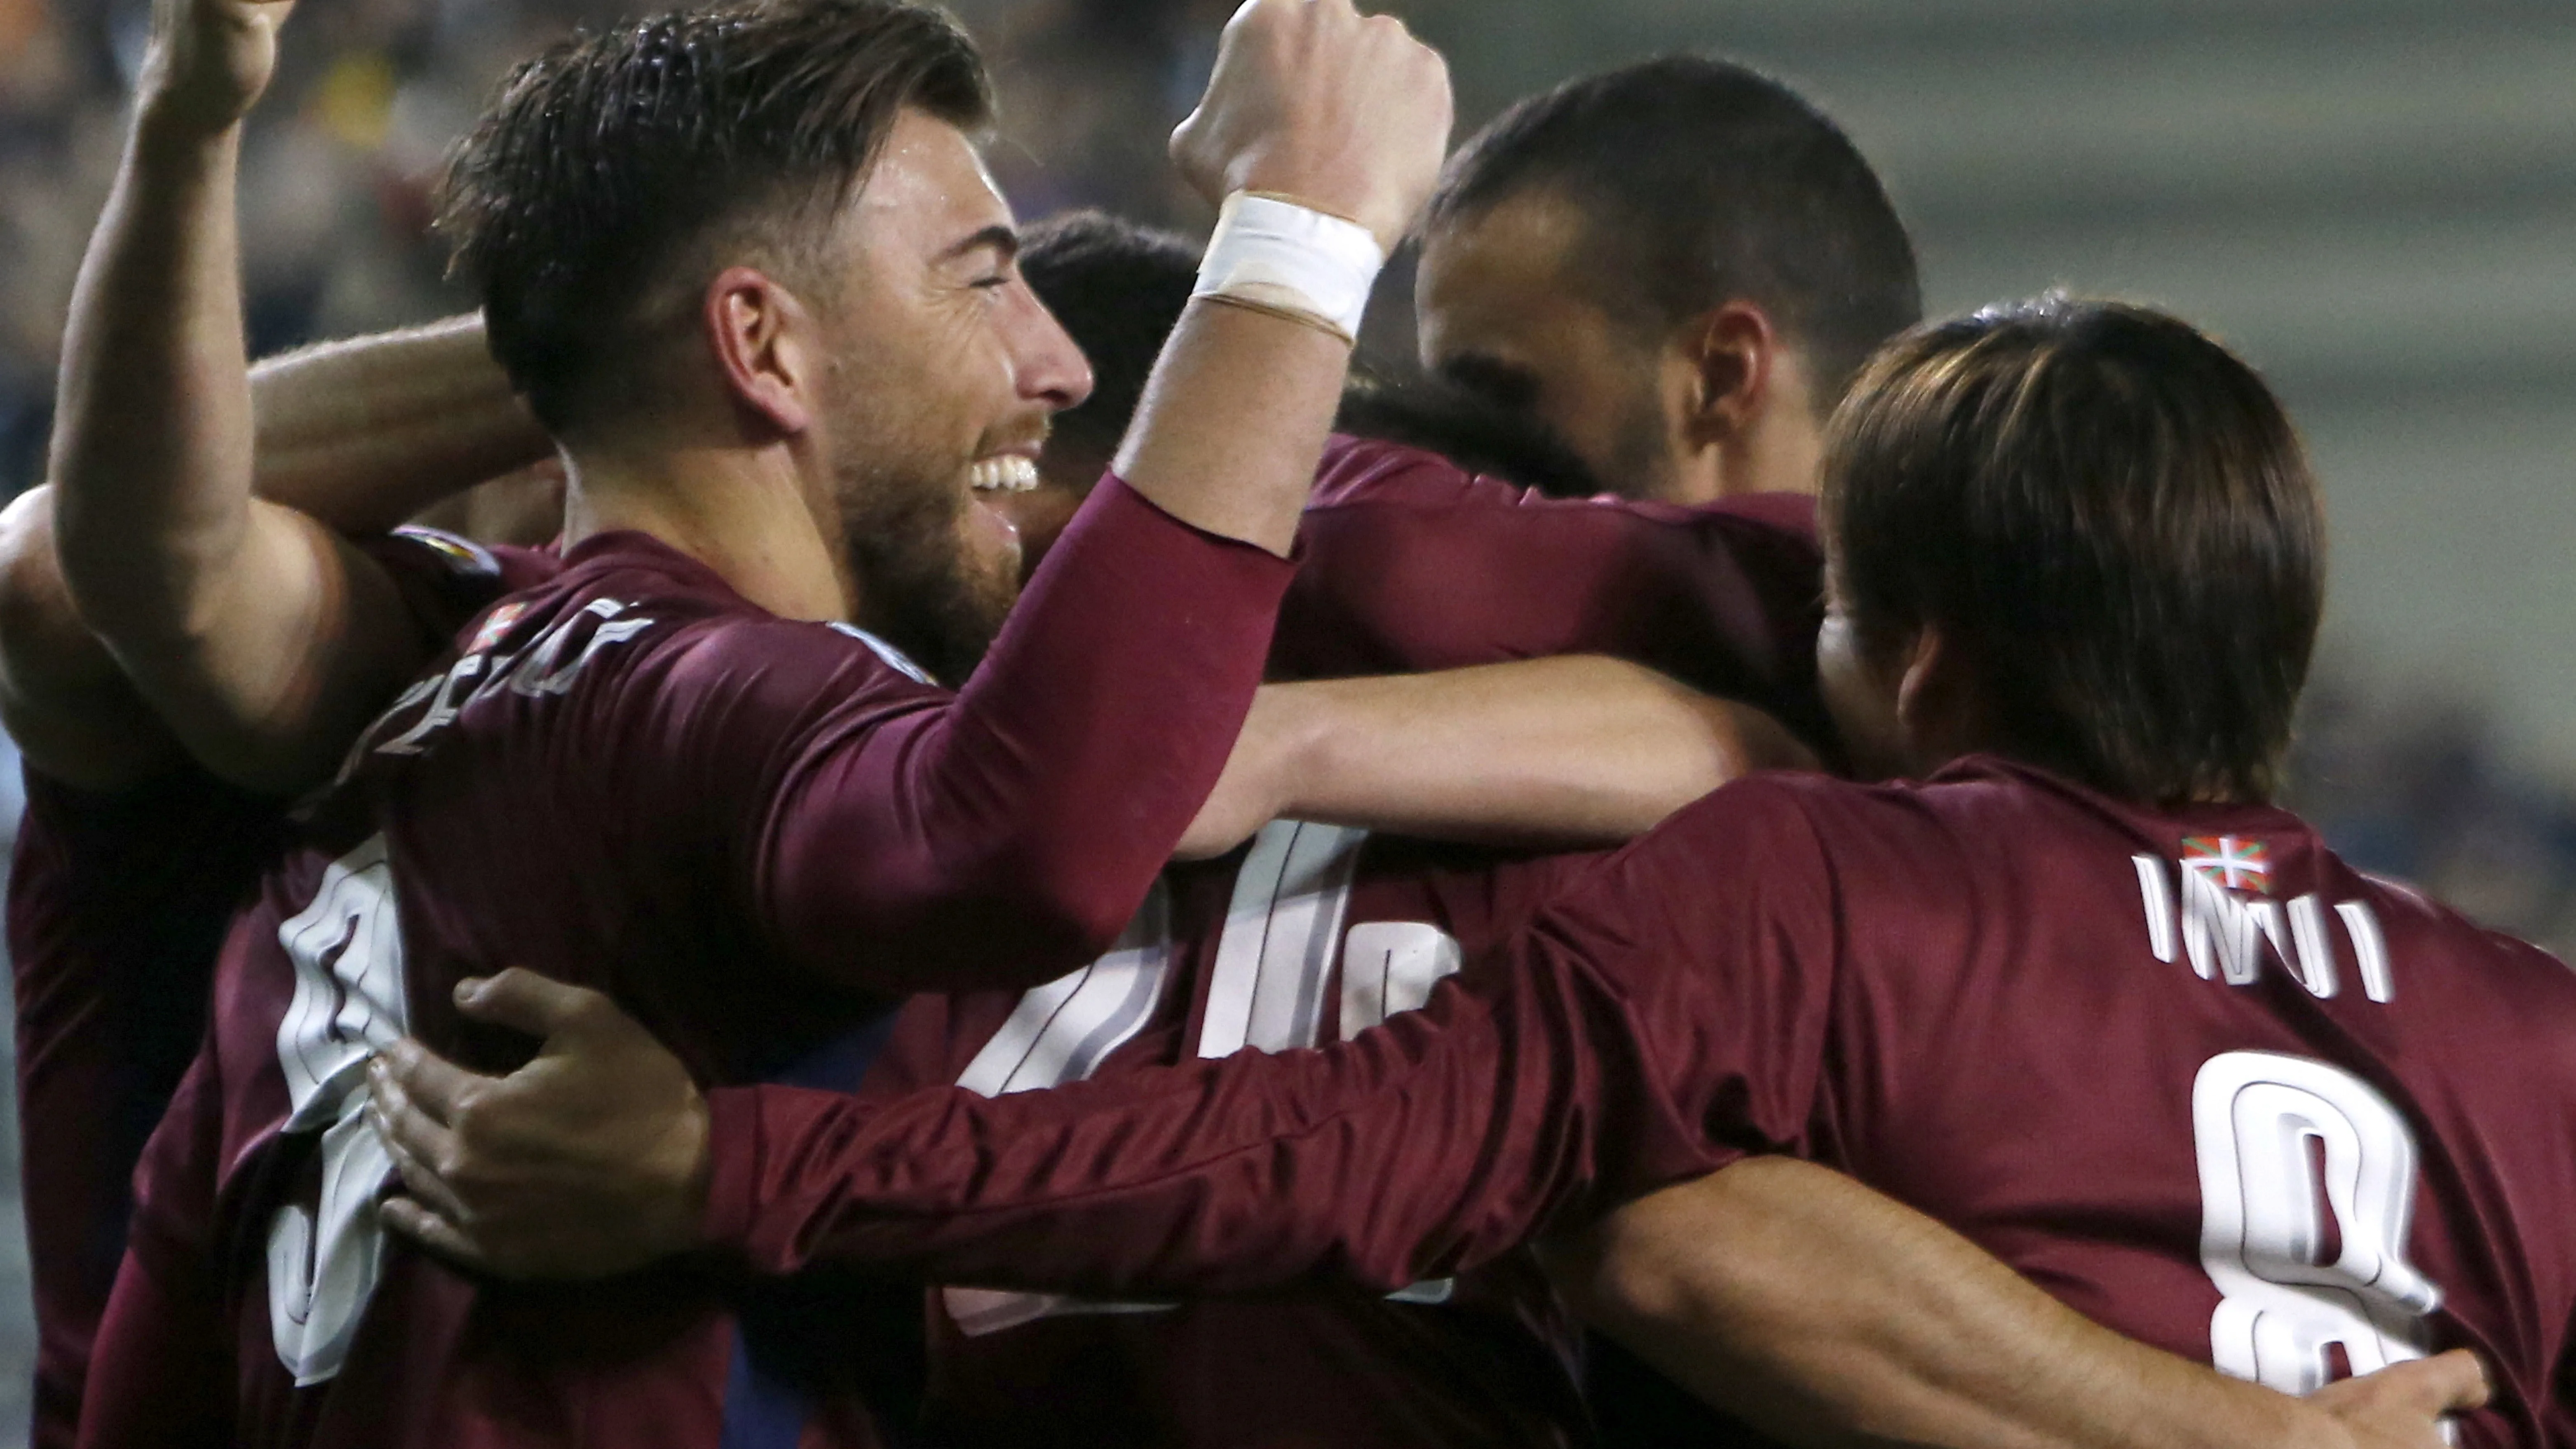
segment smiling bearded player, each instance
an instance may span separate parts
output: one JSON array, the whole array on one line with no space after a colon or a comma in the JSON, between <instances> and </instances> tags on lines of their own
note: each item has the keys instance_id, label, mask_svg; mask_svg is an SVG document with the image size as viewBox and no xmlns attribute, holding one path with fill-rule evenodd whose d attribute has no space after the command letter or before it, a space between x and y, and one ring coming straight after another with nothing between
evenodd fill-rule
<instances>
[{"instance_id":1,"label":"smiling bearded player","mask_svg":"<svg viewBox=\"0 0 2576 1449\"><path fill-rule=\"evenodd\" d=\"M408 1023L470 1049L448 1003L447 968L505 939L607 964L624 999L665 1022L714 1080L853 1079L894 994L918 984L1042 980L1109 944L1209 788L1256 684L1290 540L1348 359L1347 316L1431 183L1449 118L1441 63L1396 26L1336 3L1255 5L1178 150L1203 185L1245 193L1230 255L1289 256L1288 280L1213 277L1121 458L962 693L934 688L901 648L954 667L996 623L1016 570L1008 532L971 498L979 469L1022 469L1049 411L1081 396L1083 364L1009 267L1014 233L973 152L987 97L972 46L935 11L864 0L815 0L659 17L561 48L520 71L456 166L448 213L500 355L573 466L563 571L493 610L378 726L226 948L214 1033L140 1172L135 1240L100 1338L84 1442L427 1443L717 1441L731 1424L796 1412L838 1443L873 1437L848 1384L783 1402L714 1287L685 1279L540 1308L383 1245L374 1206L387 1165L363 1120L363 1060ZM124 669L188 739L252 585L281 560L239 556L224 503L247 486L230 187L240 117L263 83L286 6L203 0L165 7L146 101L74 325L59 520L67 581ZM369 585L363 566L329 546L284 559ZM109 509L123 509L124 555L105 546Z\"/></svg>"}]
</instances>

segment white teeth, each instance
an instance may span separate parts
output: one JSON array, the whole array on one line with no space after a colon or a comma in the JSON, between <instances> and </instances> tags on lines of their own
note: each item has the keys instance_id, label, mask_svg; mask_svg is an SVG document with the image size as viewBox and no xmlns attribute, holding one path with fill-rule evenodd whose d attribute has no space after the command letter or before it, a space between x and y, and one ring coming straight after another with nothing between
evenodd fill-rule
<instances>
[{"instance_id":1,"label":"white teeth","mask_svg":"<svg viewBox=\"0 0 2576 1449\"><path fill-rule=\"evenodd\" d=\"M1013 455L978 460L970 466L969 482L978 491L1023 492L1035 489L1039 482L1039 471L1034 460L1024 456Z\"/></svg>"}]
</instances>

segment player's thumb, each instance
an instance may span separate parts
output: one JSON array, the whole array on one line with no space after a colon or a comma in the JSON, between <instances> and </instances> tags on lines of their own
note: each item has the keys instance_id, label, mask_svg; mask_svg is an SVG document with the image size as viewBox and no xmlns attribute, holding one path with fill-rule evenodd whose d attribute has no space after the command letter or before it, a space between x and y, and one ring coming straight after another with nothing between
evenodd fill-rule
<instances>
[{"instance_id":1,"label":"player's thumb","mask_svg":"<svg viewBox=\"0 0 2576 1449\"><path fill-rule=\"evenodd\" d=\"M2453 1349L2423 1361L2427 1379L2426 1390L2445 1412L2472 1410L2484 1406L2490 1398L2491 1388L2485 1367L2477 1355L2466 1349Z\"/></svg>"},{"instance_id":2,"label":"player's thumb","mask_svg":"<svg viewBox=\"0 0 2576 1449\"><path fill-rule=\"evenodd\" d=\"M541 1038L551 1038L595 1018L607 999L595 992L566 984L523 968L511 967L489 978L468 978L458 983L453 996L460 1013L471 1021L503 1027Z\"/></svg>"}]
</instances>

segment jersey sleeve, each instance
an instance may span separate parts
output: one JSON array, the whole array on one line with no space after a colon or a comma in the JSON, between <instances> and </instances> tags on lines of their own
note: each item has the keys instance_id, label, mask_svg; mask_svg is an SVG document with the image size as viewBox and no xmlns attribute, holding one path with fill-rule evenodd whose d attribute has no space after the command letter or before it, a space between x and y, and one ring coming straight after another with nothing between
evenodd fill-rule
<instances>
[{"instance_id":1,"label":"jersey sleeve","mask_svg":"<svg viewBox=\"0 0 2576 1449\"><path fill-rule=\"evenodd\" d=\"M486 546L446 531L417 526L406 526L359 543L359 550L387 572L430 658L445 651L468 622L506 595L540 582L555 570L556 561L548 551L502 546Z\"/></svg>"},{"instance_id":2,"label":"jersey sleeve","mask_svg":"<svg viewBox=\"0 0 2576 1449\"><path fill-rule=\"evenodd\" d=\"M1831 973L1797 979L1804 953L1829 949L1830 923L1778 898L1747 865L1795 841L1804 823L1767 798L1719 806L1705 830L1641 843L1602 865L1497 958L1442 984L1429 1004L1326 1051L1251 1054L987 1099L955 1089L914 1094L873 1113L841 1095L762 1087L711 1093L714 1157L707 1235L763 1272L787 1273L822 1259L866 1263L954 1282L1100 1295L1240 1292L1338 1280L1381 1291L1474 1268L1555 1224L1782 1143L1805 1119ZM1703 834L1733 845L1705 859ZM1686 909L1663 893L1687 885Z\"/></svg>"},{"instance_id":3,"label":"jersey sleeve","mask_svg":"<svg viewBox=\"0 0 2576 1449\"><path fill-rule=\"evenodd\" d=\"M818 626L771 621L716 631L629 678L621 697L604 701L597 727L630 754L619 776L640 829L655 810L718 810L753 917L792 965L874 994L1028 986L1054 977L1108 947L1218 779L1259 680L1290 562L1186 527L1112 478L1102 483L1046 562L975 675L953 696L913 674L891 652Z\"/></svg>"},{"instance_id":4,"label":"jersey sleeve","mask_svg":"<svg viewBox=\"0 0 2576 1449\"><path fill-rule=\"evenodd\" d=\"M222 1100L210 1047L192 1065L138 1167L131 1233L91 1358L78 1442L82 1449L217 1449L233 1442L230 1406L236 1393L232 1341L218 1278L221 1250L214 1237L216 1179L222 1144Z\"/></svg>"},{"instance_id":5,"label":"jersey sleeve","mask_svg":"<svg viewBox=\"0 0 2576 1449\"><path fill-rule=\"evenodd\" d=\"M1273 673L1291 679L1438 669L1572 653L1609 653L1656 669L1704 691L1757 705L1830 754L1834 736L1816 684L1813 647L1822 616L1821 557L1805 502L1774 497L1689 509L1615 499L1551 500L1468 474L1430 454L1379 444L1350 444L1336 452L1304 521L1306 560L1284 603Z\"/></svg>"}]
</instances>

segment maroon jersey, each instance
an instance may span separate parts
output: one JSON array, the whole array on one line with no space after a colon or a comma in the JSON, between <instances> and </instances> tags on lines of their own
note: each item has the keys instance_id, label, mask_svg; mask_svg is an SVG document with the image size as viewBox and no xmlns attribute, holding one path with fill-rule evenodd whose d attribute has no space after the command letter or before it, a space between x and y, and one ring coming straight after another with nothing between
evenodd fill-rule
<instances>
[{"instance_id":1,"label":"maroon jersey","mask_svg":"<svg viewBox=\"0 0 2576 1449\"><path fill-rule=\"evenodd\" d=\"M1408 447L1342 438L1328 451L1302 531L1306 551L1273 647L1274 678L1429 669L1576 652L1625 656L1766 709L1822 742L1812 667L1821 575L1810 499L1773 495L1707 508L1545 499ZM956 1288L933 1295L932 1425L958 1445L1547 1445L1582 1437L1578 1342L1553 1295L1528 1259L1517 1255L1458 1281L1436 1280L1387 1296L1340 1290L1248 1301L1140 1304ZM1024 995L929 999L911 1008L870 1094L953 1080L989 1096L1170 1062L1330 1043L1422 1002L1434 981L1496 946L1569 867L1282 821L1229 861L1175 870L1116 953Z\"/></svg>"},{"instance_id":2,"label":"maroon jersey","mask_svg":"<svg viewBox=\"0 0 2576 1449\"><path fill-rule=\"evenodd\" d=\"M1389 1296L1339 1288L1249 1300L1112 1301L956 1287L934 1293L929 1427L954 1445L1544 1445L1577 1442L1584 1421L1578 1336L1533 1263L1516 1254L1460 1279L1419 1282ZM1507 937L1575 864L1569 857L1518 860L1321 825L1277 822L1227 860L1170 870L1119 948L1082 971L1004 1002L987 996L927 1000L908 1011L903 1037L948 1044L953 1079L986 1096L1173 1062L1332 1043L1422 1004L1436 983Z\"/></svg>"},{"instance_id":3,"label":"maroon jersey","mask_svg":"<svg viewBox=\"0 0 2576 1449\"><path fill-rule=\"evenodd\" d=\"M73 789L30 767L25 772L27 805L9 878L9 947L15 975L17 1071L26 1225L38 1343L31 1443L41 1449L68 1449L76 1432L91 1343L123 1253L133 1167L203 1036L205 1000L219 943L280 845L284 822L277 802L234 790L191 766L142 787L103 794Z\"/></svg>"},{"instance_id":4,"label":"maroon jersey","mask_svg":"<svg viewBox=\"0 0 2576 1449\"><path fill-rule=\"evenodd\" d=\"M901 993L927 984L1018 985L1058 973L1109 943L1212 784L1254 688L1288 565L1258 550L1196 534L1111 480L1096 491L974 678L953 696L862 631L768 616L696 562L637 534L595 536L569 552L558 576L495 607L362 739L350 769L225 945L209 1049L145 1155L131 1249L104 1328L83 1443L155 1445L856 1444L879 1438L865 1404L875 1355L801 1324L798 1303L680 1268L581 1289L532 1293L482 1286L385 1238L374 1209L391 1165L364 1117L364 1062L406 1030L446 1052L500 1066L514 1048L464 1027L448 1001L455 980L509 962L610 991L711 1083L780 1080L855 1087Z\"/></svg>"},{"instance_id":5,"label":"maroon jersey","mask_svg":"<svg viewBox=\"0 0 2576 1449\"><path fill-rule=\"evenodd\" d=\"M1822 577L1812 497L1762 493L1690 508L1613 498L1561 500L1466 472L1434 454L1381 442L1338 438L1329 451L1301 531L1306 557L1282 610L1273 675L1301 679L1432 670L1563 654L1600 653L1631 659L1714 695L1759 704L1811 744L1833 753L1833 732L1816 687L1814 645L1822 614Z\"/></svg>"},{"instance_id":6,"label":"maroon jersey","mask_svg":"<svg viewBox=\"0 0 2576 1449\"><path fill-rule=\"evenodd\" d=\"M107 793L75 790L30 767L25 773L27 804L8 887L8 934L15 979L18 1084L26 1216L39 1342L32 1442L44 1449L72 1444L92 1341L125 1247L131 1174L203 1035L207 994L220 942L285 839L281 803L231 788L185 763L148 783ZM487 551L444 534L407 529L367 547L393 578L433 648L525 571L528 554Z\"/></svg>"},{"instance_id":7,"label":"maroon jersey","mask_svg":"<svg viewBox=\"0 0 2576 1449\"><path fill-rule=\"evenodd\" d=\"M2496 1375L2495 1403L2461 1420L2464 1444L2576 1445L2567 1331L2576 1307L2576 1252L2560 1229L2576 1204L2576 980L2553 958L2344 865L2294 816L2266 807L2131 808L2014 764L1971 758L1924 786L1864 787L1812 777L1761 777L1721 791L1581 876L1499 963L1340 1049L1212 1063L998 1100L928 1093L876 1112L815 1093L719 1093L713 1233L771 1267L846 1254L962 1275L1118 1291L1244 1289L1335 1274L1380 1287L1486 1260L1562 1213L1762 1151L1831 1163L1943 1219L2080 1310L2138 1339L2291 1392L2441 1348L2473 1347Z\"/></svg>"}]
</instances>

